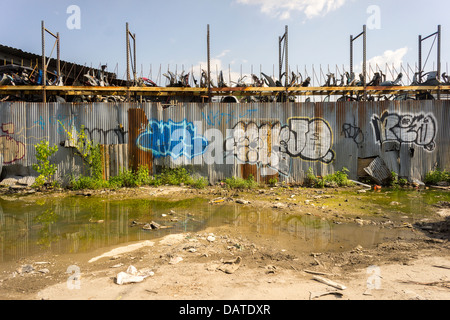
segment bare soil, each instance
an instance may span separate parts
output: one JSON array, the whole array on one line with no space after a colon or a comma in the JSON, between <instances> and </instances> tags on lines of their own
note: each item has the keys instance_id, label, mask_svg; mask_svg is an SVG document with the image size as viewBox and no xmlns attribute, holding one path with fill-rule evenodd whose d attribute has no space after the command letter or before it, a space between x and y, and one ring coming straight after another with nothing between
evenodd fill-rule
<instances>
[{"instance_id":1,"label":"bare soil","mask_svg":"<svg viewBox=\"0 0 450 320\"><path fill-rule=\"evenodd\" d=\"M444 300L450 299L450 257L448 204L442 202L433 216L412 225L399 221L392 222L391 228L405 228L413 236L406 238L388 238L371 248L356 245L352 248L339 247L325 252L313 252L307 248L298 248L287 238L274 238L256 233L244 233L241 229L228 225L208 229L198 233L175 234L143 243L130 243L88 254L53 255L45 254L0 265L0 299L5 300L257 300ZM182 187L163 187L159 188L144 188L111 192L85 192L79 196L89 196L95 193L101 193L108 197L122 198L157 197L177 198L202 196L212 200L211 205L219 205L244 199L241 204L257 207L269 207L281 214L297 214L332 217L335 223L348 223L359 229L366 224L381 224L379 215L362 215L360 211L353 212L346 207L346 201L326 208L320 205L321 196L328 195L337 197L340 190L322 191L287 188L275 191L263 190L248 192L225 191L215 188L200 191ZM131 265L146 275L142 282L120 285L115 283L120 272L126 272ZM318 276L346 287L342 290L318 281ZM47 194L34 194L33 197L63 197L68 193L53 193ZM305 205L304 198L316 202L315 206ZM293 194L302 201L292 202ZM349 203L348 206L357 207L361 204Z\"/></svg>"}]
</instances>

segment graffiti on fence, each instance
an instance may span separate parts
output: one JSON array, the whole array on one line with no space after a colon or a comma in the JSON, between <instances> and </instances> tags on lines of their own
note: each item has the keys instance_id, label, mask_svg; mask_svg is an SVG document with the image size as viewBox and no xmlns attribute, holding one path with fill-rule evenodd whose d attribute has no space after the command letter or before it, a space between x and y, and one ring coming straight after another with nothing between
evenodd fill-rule
<instances>
[{"instance_id":1,"label":"graffiti on fence","mask_svg":"<svg viewBox=\"0 0 450 320\"><path fill-rule=\"evenodd\" d=\"M258 111L258 109L251 109L241 113L237 113L234 111L229 112L229 113L217 111L210 111L205 114L205 112L202 112L202 117L206 124L213 126L217 125L219 126L223 123L228 124L230 121L235 120L235 121L240 120L246 118L251 118L254 113Z\"/></svg>"},{"instance_id":2,"label":"graffiti on fence","mask_svg":"<svg viewBox=\"0 0 450 320\"><path fill-rule=\"evenodd\" d=\"M57 126L57 129L60 134L64 134L65 132L64 128L69 128L71 127L75 124L77 116L68 116L59 114L54 116L50 115L48 119L43 117L44 116L39 116L38 120L34 121L34 124L37 125L43 130L48 126L52 127Z\"/></svg>"},{"instance_id":3,"label":"graffiti on fence","mask_svg":"<svg viewBox=\"0 0 450 320\"><path fill-rule=\"evenodd\" d=\"M110 142L108 138L109 138L112 133L113 137L110 139L117 139L116 143L120 144L124 144L125 142L125 136L127 133L124 129L122 125L118 125L118 128L114 129L105 130L100 128L84 128L84 130L87 135L89 139L95 143L102 144L110 144L114 142L114 141Z\"/></svg>"},{"instance_id":4,"label":"graffiti on fence","mask_svg":"<svg viewBox=\"0 0 450 320\"><path fill-rule=\"evenodd\" d=\"M150 120L145 130L139 134L136 140L136 144L139 149L152 152L154 158L169 156L175 159L184 156L189 159L202 155L205 151L208 145L208 141L202 136L197 133L197 128L192 122L188 122L186 119L181 122Z\"/></svg>"},{"instance_id":5,"label":"graffiti on fence","mask_svg":"<svg viewBox=\"0 0 450 320\"><path fill-rule=\"evenodd\" d=\"M8 135L0 136L0 152L2 155L4 165L5 164L11 164L19 160L22 160L25 156L26 151L25 144L19 141L17 141L13 138L9 136L9 134L14 134L15 130L13 123L5 123L1 125L2 131Z\"/></svg>"},{"instance_id":6,"label":"graffiti on fence","mask_svg":"<svg viewBox=\"0 0 450 320\"><path fill-rule=\"evenodd\" d=\"M424 148L425 151L433 152L436 147L435 139L437 131L437 122L433 114L429 113L407 114L400 114L393 112L385 111L381 116L375 115L372 116L372 125L377 143L381 145L386 142L395 142L399 144L408 143L413 143Z\"/></svg>"},{"instance_id":7,"label":"graffiti on fence","mask_svg":"<svg viewBox=\"0 0 450 320\"><path fill-rule=\"evenodd\" d=\"M309 161L317 161L329 164L334 160L335 154L332 149L333 143L333 136L331 128L327 121L321 118L293 117L288 120L288 128L287 128L281 132L281 140L287 153L292 157L297 157Z\"/></svg>"},{"instance_id":8,"label":"graffiti on fence","mask_svg":"<svg viewBox=\"0 0 450 320\"><path fill-rule=\"evenodd\" d=\"M232 136L225 140L225 149L228 154L231 153L242 163L255 164L264 169L261 175L272 175L278 173L286 176L290 175L291 158L300 158L307 161L319 161L328 164L334 160L335 155L332 149L333 139L331 128L327 122L320 118L316 118L294 117L289 119L287 125L283 125L279 122L271 123L265 123L259 126L254 122L239 122L234 126Z\"/></svg>"},{"instance_id":9,"label":"graffiti on fence","mask_svg":"<svg viewBox=\"0 0 450 320\"><path fill-rule=\"evenodd\" d=\"M349 123L344 123L342 127L342 130L344 134L345 138L351 139L355 142L358 147L362 147L363 144L365 140L364 134L360 128L355 125L353 125Z\"/></svg>"},{"instance_id":10,"label":"graffiti on fence","mask_svg":"<svg viewBox=\"0 0 450 320\"><path fill-rule=\"evenodd\" d=\"M232 132L232 136L225 140L226 157L230 153L234 155L239 162L258 165L261 169L261 175L272 175L278 172L283 175L289 175L290 171L290 164L291 160L288 154L282 151L282 147L280 138L283 127L280 122L270 123L266 123L259 126L254 122L245 123L241 121L235 125Z\"/></svg>"}]
</instances>

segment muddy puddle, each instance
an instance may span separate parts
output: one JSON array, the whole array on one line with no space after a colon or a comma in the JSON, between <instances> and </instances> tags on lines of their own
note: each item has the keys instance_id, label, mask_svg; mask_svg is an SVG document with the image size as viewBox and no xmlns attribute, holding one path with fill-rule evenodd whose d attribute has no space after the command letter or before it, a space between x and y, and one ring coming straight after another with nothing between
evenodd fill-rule
<instances>
[{"instance_id":1,"label":"muddy puddle","mask_svg":"<svg viewBox=\"0 0 450 320\"><path fill-rule=\"evenodd\" d=\"M324 209L325 214L319 215L311 214L304 210L294 214L283 210L274 209L269 206L259 207L229 202L217 205L210 204L209 199L195 198L178 201L170 201L166 199L151 199L115 200L102 197L82 197L78 196L58 198L31 199L26 197L0 197L0 262L12 261L44 252L55 254L66 254L87 253L99 249L134 241L155 239L171 233L201 232L207 228L220 226L222 230L270 241L277 241L282 246L310 252L348 250L356 246L371 247L387 240L415 238L418 234L409 226L426 218L435 211L433 205L440 201L450 201L449 193L430 190L421 192L411 191L390 191L361 193L353 192L341 192L339 196L325 197L317 200L316 205ZM348 213L353 213L353 218L343 222L335 218Z\"/></svg>"}]
</instances>

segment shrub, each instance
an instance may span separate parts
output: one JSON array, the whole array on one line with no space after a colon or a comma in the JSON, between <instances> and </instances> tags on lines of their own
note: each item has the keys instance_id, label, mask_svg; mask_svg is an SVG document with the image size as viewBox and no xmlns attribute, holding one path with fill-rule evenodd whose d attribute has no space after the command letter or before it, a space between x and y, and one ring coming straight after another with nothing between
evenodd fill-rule
<instances>
[{"instance_id":1,"label":"shrub","mask_svg":"<svg viewBox=\"0 0 450 320\"><path fill-rule=\"evenodd\" d=\"M174 185L178 185L182 184L189 185L193 182L193 180L188 171L184 168L164 168L162 172L158 177L160 179L162 184Z\"/></svg>"},{"instance_id":2,"label":"shrub","mask_svg":"<svg viewBox=\"0 0 450 320\"><path fill-rule=\"evenodd\" d=\"M54 164L50 164L50 158L58 151L58 147L55 145L52 147L49 146L49 142L46 140L44 140L35 145L37 164L32 164L32 168L40 174L37 178L34 185L38 187L43 186L43 185L52 181L58 167Z\"/></svg>"},{"instance_id":3,"label":"shrub","mask_svg":"<svg viewBox=\"0 0 450 320\"><path fill-rule=\"evenodd\" d=\"M273 187L276 186L277 182L278 184L278 179L274 178L270 178L268 182L269 186Z\"/></svg>"},{"instance_id":4,"label":"shrub","mask_svg":"<svg viewBox=\"0 0 450 320\"><path fill-rule=\"evenodd\" d=\"M202 177L193 180L190 185L195 188L198 189L202 189L207 187L209 183L208 182L206 178Z\"/></svg>"},{"instance_id":5,"label":"shrub","mask_svg":"<svg viewBox=\"0 0 450 320\"><path fill-rule=\"evenodd\" d=\"M81 190L85 189L96 190L106 188L110 187L109 186L109 182L102 179L98 179L91 177L85 176L81 176L77 179L73 178L71 179L71 183L70 185L73 190Z\"/></svg>"},{"instance_id":6,"label":"shrub","mask_svg":"<svg viewBox=\"0 0 450 320\"><path fill-rule=\"evenodd\" d=\"M350 186L354 184L348 179L348 174L349 170L345 167L340 171L335 172L334 174L330 174L324 177L319 177L315 175L311 166L308 170L307 175L305 179L305 184L310 187L321 188L327 187L346 186Z\"/></svg>"},{"instance_id":7,"label":"shrub","mask_svg":"<svg viewBox=\"0 0 450 320\"><path fill-rule=\"evenodd\" d=\"M450 174L447 170L436 169L436 170L428 172L425 177L424 182L427 184L433 185L438 183L441 182L445 182L450 183Z\"/></svg>"},{"instance_id":8,"label":"shrub","mask_svg":"<svg viewBox=\"0 0 450 320\"><path fill-rule=\"evenodd\" d=\"M259 185L258 184L254 179L253 175L251 175L246 179L245 179L237 177L227 178L225 182L228 188L233 189L251 189L255 188Z\"/></svg>"}]
</instances>

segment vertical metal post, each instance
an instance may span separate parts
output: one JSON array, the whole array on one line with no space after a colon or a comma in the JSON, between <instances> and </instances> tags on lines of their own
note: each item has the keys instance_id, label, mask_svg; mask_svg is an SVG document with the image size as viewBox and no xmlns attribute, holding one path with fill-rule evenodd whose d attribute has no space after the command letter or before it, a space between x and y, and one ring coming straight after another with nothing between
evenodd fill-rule
<instances>
[{"instance_id":1,"label":"vertical metal post","mask_svg":"<svg viewBox=\"0 0 450 320\"><path fill-rule=\"evenodd\" d=\"M441 25L438 25L437 38L437 43L438 41L437 48L437 79L439 82L441 75ZM441 98L440 90L438 90L437 99L440 100Z\"/></svg>"},{"instance_id":2,"label":"vertical metal post","mask_svg":"<svg viewBox=\"0 0 450 320\"><path fill-rule=\"evenodd\" d=\"M42 35L42 63L43 73L42 77L43 93L43 102L46 103L46 93L45 89L46 85L46 71L47 73L46 67L45 48L45 25L44 21L41 21Z\"/></svg>"},{"instance_id":3,"label":"vertical metal post","mask_svg":"<svg viewBox=\"0 0 450 320\"><path fill-rule=\"evenodd\" d=\"M353 35L350 35L350 76L352 75L353 71Z\"/></svg>"},{"instance_id":4,"label":"vertical metal post","mask_svg":"<svg viewBox=\"0 0 450 320\"><path fill-rule=\"evenodd\" d=\"M439 81L441 74L441 25L438 25L437 38L437 73L437 78Z\"/></svg>"},{"instance_id":5,"label":"vertical metal post","mask_svg":"<svg viewBox=\"0 0 450 320\"><path fill-rule=\"evenodd\" d=\"M136 83L137 77L137 67L136 50L136 35L134 32L133 37L133 65L134 63L133 77L134 83Z\"/></svg>"},{"instance_id":6,"label":"vertical metal post","mask_svg":"<svg viewBox=\"0 0 450 320\"><path fill-rule=\"evenodd\" d=\"M288 27L286 24L285 29L285 86L287 89L288 85L288 49Z\"/></svg>"},{"instance_id":7,"label":"vertical metal post","mask_svg":"<svg viewBox=\"0 0 450 320\"><path fill-rule=\"evenodd\" d=\"M366 25L364 25L363 28L363 79L364 93L364 97L366 101L367 99L367 92L366 88L367 84L366 76L367 72L366 63L367 63L366 58L367 60L366 52L366 48L367 32Z\"/></svg>"},{"instance_id":8,"label":"vertical metal post","mask_svg":"<svg viewBox=\"0 0 450 320\"><path fill-rule=\"evenodd\" d=\"M61 78L61 72L60 55L60 36L58 31L57 36L57 69L58 76L57 83L59 83L59 79Z\"/></svg>"},{"instance_id":9,"label":"vertical metal post","mask_svg":"<svg viewBox=\"0 0 450 320\"><path fill-rule=\"evenodd\" d=\"M418 40L418 69L419 77L422 71L422 37L423 36L419 35ZM420 83L420 79L421 78L417 79Z\"/></svg>"},{"instance_id":10,"label":"vertical metal post","mask_svg":"<svg viewBox=\"0 0 450 320\"><path fill-rule=\"evenodd\" d=\"M279 78L281 81L282 71L282 37L279 37Z\"/></svg>"},{"instance_id":11,"label":"vertical metal post","mask_svg":"<svg viewBox=\"0 0 450 320\"><path fill-rule=\"evenodd\" d=\"M126 61L127 59L126 64L127 82L127 100L129 103L130 99L130 92L129 88L130 78L129 62L130 58L129 45L129 25L127 21L126 26Z\"/></svg>"},{"instance_id":12,"label":"vertical metal post","mask_svg":"<svg viewBox=\"0 0 450 320\"><path fill-rule=\"evenodd\" d=\"M209 102L211 102L211 73L210 60L210 27L208 23L207 28L207 74L208 90L208 94Z\"/></svg>"}]
</instances>

